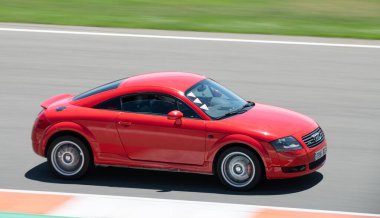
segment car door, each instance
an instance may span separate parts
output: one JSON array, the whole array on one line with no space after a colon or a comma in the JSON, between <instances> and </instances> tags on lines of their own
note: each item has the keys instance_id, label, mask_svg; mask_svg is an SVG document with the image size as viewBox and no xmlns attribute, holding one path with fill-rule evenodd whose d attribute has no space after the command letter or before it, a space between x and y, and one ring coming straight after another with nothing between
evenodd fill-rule
<instances>
[{"instance_id":1,"label":"car door","mask_svg":"<svg viewBox=\"0 0 380 218\"><path fill-rule=\"evenodd\" d=\"M135 160L160 162L186 164L201 165L204 163L205 148L205 121L200 118L193 110L184 103L178 99L168 95L160 93L139 93L122 97L122 111L118 118L118 131L126 151L129 158ZM181 109L185 116L179 120L169 120L167 114L171 111Z\"/></svg>"}]
</instances>

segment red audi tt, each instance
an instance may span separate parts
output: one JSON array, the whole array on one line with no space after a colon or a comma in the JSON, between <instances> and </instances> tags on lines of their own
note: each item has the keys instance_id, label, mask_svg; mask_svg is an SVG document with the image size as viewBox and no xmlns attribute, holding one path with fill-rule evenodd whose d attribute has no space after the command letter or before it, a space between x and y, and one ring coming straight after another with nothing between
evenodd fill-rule
<instances>
[{"instance_id":1,"label":"red audi tt","mask_svg":"<svg viewBox=\"0 0 380 218\"><path fill-rule=\"evenodd\" d=\"M39 114L34 124L32 135L33 149L37 154L47 158L51 170L60 177L71 179L82 177L90 167L100 165L111 165L135 168L154 169L217 175L223 184L235 190L246 190L252 188L263 178L271 179L288 178L306 175L319 169L325 162L327 149L324 133L317 123L310 118L298 113L277 107L246 101L213 80L197 74L174 72L164 72L139 75L105 84L76 96L65 94L52 97L41 104L43 109Z\"/></svg>"}]
</instances>

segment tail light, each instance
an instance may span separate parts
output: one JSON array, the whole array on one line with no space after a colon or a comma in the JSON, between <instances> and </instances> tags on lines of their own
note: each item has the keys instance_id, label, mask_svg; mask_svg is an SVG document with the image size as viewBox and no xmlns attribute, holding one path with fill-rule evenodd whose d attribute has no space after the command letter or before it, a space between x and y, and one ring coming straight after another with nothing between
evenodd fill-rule
<instances>
[{"instance_id":1,"label":"tail light","mask_svg":"<svg viewBox=\"0 0 380 218\"><path fill-rule=\"evenodd\" d=\"M38 115L36 120L35 127L38 129L44 129L50 125L50 123L46 117L45 112L44 114L45 109L43 109Z\"/></svg>"}]
</instances>

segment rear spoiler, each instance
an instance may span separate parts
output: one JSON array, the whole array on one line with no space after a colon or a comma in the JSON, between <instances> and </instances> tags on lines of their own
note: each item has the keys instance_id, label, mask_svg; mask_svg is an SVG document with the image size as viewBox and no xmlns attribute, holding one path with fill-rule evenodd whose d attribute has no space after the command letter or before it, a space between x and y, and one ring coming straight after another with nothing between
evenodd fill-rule
<instances>
[{"instance_id":1,"label":"rear spoiler","mask_svg":"<svg viewBox=\"0 0 380 218\"><path fill-rule=\"evenodd\" d=\"M56 102L73 96L74 95L66 94L59 94L61 95L57 95L50 98L43 102L41 105L42 108L46 109L52 104Z\"/></svg>"}]
</instances>

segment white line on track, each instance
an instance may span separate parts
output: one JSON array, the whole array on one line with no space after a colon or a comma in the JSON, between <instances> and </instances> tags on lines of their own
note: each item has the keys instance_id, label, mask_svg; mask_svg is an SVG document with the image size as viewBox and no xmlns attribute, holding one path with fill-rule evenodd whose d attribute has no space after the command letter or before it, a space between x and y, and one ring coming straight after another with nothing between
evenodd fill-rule
<instances>
[{"instance_id":1,"label":"white line on track","mask_svg":"<svg viewBox=\"0 0 380 218\"><path fill-rule=\"evenodd\" d=\"M358 44L327 43L313 42L291 41L267 40L244 39L234 38L225 38L203 37L189 37L185 36L163 35L135 34L121 33L100 32L82 31L53 30L43 29L38 29L16 28L0 28L0 31L17 32L43 33L58 34L84 35L95 36L105 36L124 37L147 38L163 39L186 40L209 41L228 42L251 43L272 44L295 45L317 46L338 47L364 48L371 48L380 49L380 45Z\"/></svg>"},{"instance_id":2,"label":"white line on track","mask_svg":"<svg viewBox=\"0 0 380 218\"><path fill-rule=\"evenodd\" d=\"M86 197L109 198L117 199L134 200L144 201L159 202L174 203L197 204L206 204L212 206L220 206L224 207L233 206L245 208L268 209L303 212L324 213L342 215L366 216L373 217L380 217L380 214L362 213L353 212L335 211L327 210L305 209L285 207L265 206L244 204L226 203L199 201L179 200L165 199L156 198L134 197L125 196L105 195L91 194L73 193L61 192L39 191L26 190L12 189L0 189L0 192L28 193L33 194L41 194L60 195L71 196Z\"/></svg>"}]
</instances>

